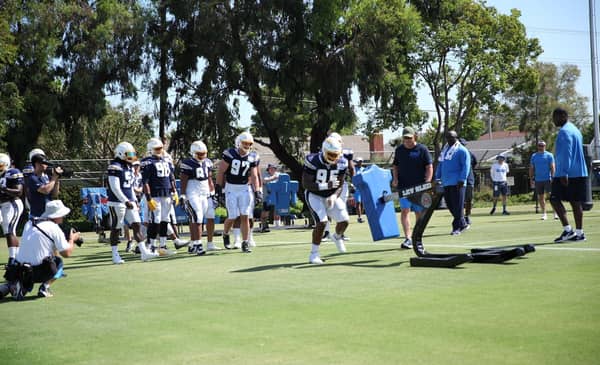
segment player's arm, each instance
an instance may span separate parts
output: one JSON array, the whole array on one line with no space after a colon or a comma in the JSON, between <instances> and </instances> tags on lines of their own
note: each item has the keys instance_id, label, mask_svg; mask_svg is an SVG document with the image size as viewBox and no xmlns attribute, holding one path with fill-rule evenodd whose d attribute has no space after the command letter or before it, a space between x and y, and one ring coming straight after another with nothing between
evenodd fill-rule
<instances>
[{"instance_id":1,"label":"player's arm","mask_svg":"<svg viewBox=\"0 0 600 365\"><path fill-rule=\"evenodd\" d=\"M23 196L22 195L24 190L23 189L22 175L19 177L17 177L12 178L18 182L15 184L10 184L16 186L12 188L8 187L3 187L2 190L4 192L10 196L14 198Z\"/></svg>"},{"instance_id":2,"label":"player's arm","mask_svg":"<svg viewBox=\"0 0 600 365\"><path fill-rule=\"evenodd\" d=\"M108 176L109 187L116 197L121 203L127 203L129 200L122 191L121 189L120 178L117 176L110 175L112 176Z\"/></svg>"},{"instance_id":3,"label":"player's arm","mask_svg":"<svg viewBox=\"0 0 600 365\"><path fill-rule=\"evenodd\" d=\"M216 183L218 186L223 187L225 182L225 173L228 169L230 165L228 165L230 164L223 159L222 159L219 164L218 171L217 169Z\"/></svg>"}]
</instances>

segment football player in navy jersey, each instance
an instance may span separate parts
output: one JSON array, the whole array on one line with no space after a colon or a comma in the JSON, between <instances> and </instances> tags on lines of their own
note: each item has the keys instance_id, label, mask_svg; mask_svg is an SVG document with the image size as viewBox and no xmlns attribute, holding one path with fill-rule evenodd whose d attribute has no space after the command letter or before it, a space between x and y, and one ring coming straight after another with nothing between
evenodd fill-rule
<instances>
[{"instance_id":1,"label":"football player in navy jersey","mask_svg":"<svg viewBox=\"0 0 600 365\"><path fill-rule=\"evenodd\" d=\"M177 217L175 211L175 206L180 204L178 194L175 186L175 189L172 193L172 198L170 207L169 212L169 216L167 228L167 238L173 241L175 248L178 249L188 245L189 242L180 239L177 234ZM163 148L163 158L169 165L171 170L174 171L175 167L172 156ZM163 139L163 147L166 142L166 139Z\"/></svg>"},{"instance_id":2,"label":"football player in navy jersey","mask_svg":"<svg viewBox=\"0 0 600 365\"><path fill-rule=\"evenodd\" d=\"M354 151L350 148L342 148L342 155L348 163L348 168L346 176L351 180L355 173L354 162ZM351 183L348 183L347 179L344 179L342 186L342 190L340 196L344 203L346 204L349 195ZM324 230L323 239L321 240L326 240L330 239L330 224L329 219ZM339 142L343 147L343 141L341 135L335 132L331 132L328 136L333 138L339 141ZM350 239L343 234L343 240L348 240Z\"/></svg>"},{"instance_id":3,"label":"football player in navy jersey","mask_svg":"<svg viewBox=\"0 0 600 365\"><path fill-rule=\"evenodd\" d=\"M141 222L137 200L133 189L135 181L134 171L131 164L137 159L137 154L133 146L128 142L120 142L115 149L115 157L110 163L107 170L108 180L108 205L111 216L112 225L111 228L110 241L112 252L112 259L114 264L121 264L125 262L120 256L117 249L120 231L123 227L126 218L134 233L134 237L140 247L142 261L145 261L157 255L148 251L143 243L143 237L141 233Z\"/></svg>"},{"instance_id":4,"label":"football player in navy jersey","mask_svg":"<svg viewBox=\"0 0 600 365\"><path fill-rule=\"evenodd\" d=\"M253 203L252 195L254 190L255 203L262 202L262 193L259 188L260 186L256 165L258 158L258 154L251 152L252 146L254 142L252 135L248 132L243 132L236 139L236 147L228 149L222 153L222 160L219 165L217 180L216 193L221 194L223 184L225 184L224 188L228 217L225 221L224 225L223 238L225 248L229 249L231 248L229 236L229 232L236 218L239 216L241 220L240 227L242 234L242 251L247 253L251 252L248 241L249 237L249 218L253 213Z\"/></svg>"},{"instance_id":5,"label":"football player in navy jersey","mask_svg":"<svg viewBox=\"0 0 600 365\"><path fill-rule=\"evenodd\" d=\"M198 140L193 142L190 147L190 153L191 157L180 162L180 172L181 190L180 203L183 204L188 215L190 224L190 232L191 240L188 252L193 254L204 255L205 251L201 241L202 237L202 225L205 218L207 223L207 250L213 251L219 249L212 241L214 230L214 221L215 215L212 195L214 195L214 188L212 178L212 161L207 157L208 153L207 147L203 142Z\"/></svg>"},{"instance_id":6,"label":"football player in navy jersey","mask_svg":"<svg viewBox=\"0 0 600 365\"><path fill-rule=\"evenodd\" d=\"M349 218L346 206L340 196L344 178L348 168L348 162L342 155L342 145L336 138L328 137L322 144L321 152L307 155L304 165L302 179L302 183L305 190L305 200L316 224L312 236L312 247L309 259L310 264L323 264L319 252L319 248L324 230L329 217L337 222L335 229L336 233L331 236L339 252L346 252L346 250L342 236L348 225Z\"/></svg>"},{"instance_id":7,"label":"football player in navy jersey","mask_svg":"<svg viewBox=\"0 0 600 365\"><path fill-rule=\"evenodd\" d=\"M8 252L9 254L8 264L11 265L15 263L15 258L18 252L19 244L16 234L16 227L23 212L23 204L20 198L23 191L23 176L20 170L11 167L11 161L10 156L4 153L0 153L0 208L2 220L2 228L7 241Z\"/></svg>"},{"instance_id":8,"label":"football player in navy jersey","mask_svg":"<svg viewBox=\"0 0 600 365\"><path fill-rule=\"evenodd\" d=\"M175 181L172 166L163 158L163 144L158 138L151 138L147 144L148 156L141 160L142 175L144 186L144 193L146 198L149 214L147 234L151 241L151 245L155 247L157 235L160 240L159 255L169 255L175 253L166 249L166 244L169 219L169 214L171 206L171 195L176 196Z\"/></svg>"}]
</instances>

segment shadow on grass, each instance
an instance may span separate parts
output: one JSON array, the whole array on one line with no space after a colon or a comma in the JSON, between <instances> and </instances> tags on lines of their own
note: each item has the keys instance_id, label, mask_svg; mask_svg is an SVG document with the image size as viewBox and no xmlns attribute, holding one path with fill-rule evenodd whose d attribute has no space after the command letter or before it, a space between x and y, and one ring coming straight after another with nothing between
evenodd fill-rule
<instances>
[{"instance_id":1,"label":"shadow on grass","mask_svg":"<svg viewBox=\"0 0 600 365\"><path fill-rule=\"evenodd\" d=\"M388 264L373 264L381 260L368 260L345 262L331 262L329 258L333 256L329 256L322 259L326 263L322 265L316 265L310 264L305 261L297 263L290 263L266 265L231 271L233 273L241 273L256 272L283 269L325 269L329 267L340 266L344 266L368 268L375 268L379 269L382 268L399 267L404 261L396 262Z\"/></svg>"}]
</instances>

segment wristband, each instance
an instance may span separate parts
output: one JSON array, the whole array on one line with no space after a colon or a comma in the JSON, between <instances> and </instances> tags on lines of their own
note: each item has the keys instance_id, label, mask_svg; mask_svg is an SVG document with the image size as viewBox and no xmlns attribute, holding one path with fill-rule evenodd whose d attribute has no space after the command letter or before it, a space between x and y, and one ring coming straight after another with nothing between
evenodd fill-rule
<instances>
[{"instance_id":1,"label":"wristband","mask_svg":"<svg viewBox=\"0 0 600 365\"><path fill-rule=\"evenodd\" d=\"M319 183L317 186L319 191L328 190L329 184L327 183Z\"/></svg>"}]
</instances>

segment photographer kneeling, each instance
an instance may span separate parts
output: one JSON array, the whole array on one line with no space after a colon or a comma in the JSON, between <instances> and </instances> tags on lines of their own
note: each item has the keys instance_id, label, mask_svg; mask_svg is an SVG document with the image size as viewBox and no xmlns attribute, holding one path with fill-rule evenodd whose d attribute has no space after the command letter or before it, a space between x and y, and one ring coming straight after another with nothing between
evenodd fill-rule
<instances>
[{"instance_id":1,"label":"photographer kneeling","mask_svg":"<svg viewBox=\"0 0 600 365\"><path fill-rule=\"evenodd\" d=\"M32 290L34 283L41 283L38 293L38 297L53 297L50 286L54 281L62 276L63 264L61 257L53 255L56 250L64 257L69 257L72 253L76 241L80 239L80 233L70 229L68 239L59 225L70 211L60 200L54 200L46 203L45 210L40 219L36 219L24 230L21 241L21 247L16 258L18 263L17 268L18 272L11 277L7 277L10 291L15 299L22 299L25 294Z\"/></svg>"}]
</instances>

